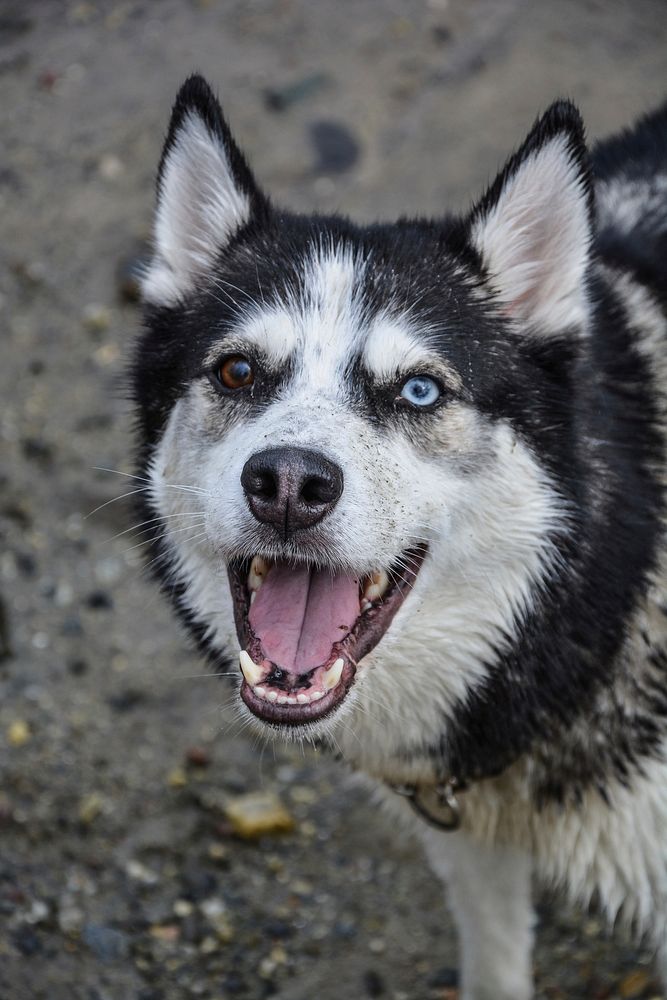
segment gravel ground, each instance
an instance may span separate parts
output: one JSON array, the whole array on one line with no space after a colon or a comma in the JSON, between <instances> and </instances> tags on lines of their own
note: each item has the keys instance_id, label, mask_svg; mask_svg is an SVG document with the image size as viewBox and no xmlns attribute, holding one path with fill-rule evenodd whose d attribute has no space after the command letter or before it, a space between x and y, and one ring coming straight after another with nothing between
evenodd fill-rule
<instances>
[{"instance_id":1,"label":"gravel ground","mask_svg":"<svg viewBox=\"0 0 667 1000\"><path fill-rule=\"evenodd\" d=\"M219 89L238 135L272 195L299 209L340 209L367 218L465 205L552 97L569 94L581 104L593 136L613 130L662 99L667 91L667 8L662 1L385 0L236 0L16 3L0 3L0 170L2 363L0 367L0 999L5 1000L221 1000L225 998L451 1000L457 997L455 940L443 898L414 843L399 839L344 767L308 752L259 746L239 729L222 679L207 676L145 576L125 501L106 503L131 489L133 482L95 467L131 472L131 421L122 386L123 365L138 325L130 266L148 233L154 173L171 100L184 75L199 67ZM645 953L605 934L599 922L544 898L539 905L537 976L539 998L660 998ZM258 790L281 800L283 832L248 840L234 823L234 808L248 810L247 794Z\"/></svg>"}]
</instances>

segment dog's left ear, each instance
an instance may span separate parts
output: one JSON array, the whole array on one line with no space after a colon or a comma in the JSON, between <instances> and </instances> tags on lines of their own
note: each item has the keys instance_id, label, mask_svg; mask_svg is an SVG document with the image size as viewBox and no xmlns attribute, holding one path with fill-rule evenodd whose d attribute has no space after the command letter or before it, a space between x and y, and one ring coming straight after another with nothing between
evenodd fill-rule
<instances>
[{"instance_id":1,"label":"dog's left ear","mask_svg":"<svg viewBox=\"0 0 667 1000\"><path fill-rule=\"evenodd\" d=\"M593 228L592 186L582 120L576 107L569 102L560 101L553 104L536 123L525 142L507 164L469 218L470 236L505 312L534 333L554 334L583 327L587 313L586 275L589 262Z\"/></svg>"},{"instance_id":2,"label":"dog's left ear","mask_svg":"<svg viewBox=\"0 0 667 1000\"><path fill-rule=\"evenodd\" d=\"M176 98L158 172L157 201L154 228L154 255L145 273L142 285L144 300L152 305L172 306L200 284L234 235L251 221L263 218L268 210L268 202L261 193L243 156L233 139L218 102L207 82L200 75L193 75L183 84Z\"/></svg>"}]
</instances>

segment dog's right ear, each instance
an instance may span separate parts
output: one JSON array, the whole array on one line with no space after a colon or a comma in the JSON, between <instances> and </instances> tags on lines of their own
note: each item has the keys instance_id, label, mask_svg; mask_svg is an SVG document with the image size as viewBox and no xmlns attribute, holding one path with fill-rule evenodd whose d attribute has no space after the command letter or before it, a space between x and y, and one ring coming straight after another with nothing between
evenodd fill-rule
<instances>
[{"instance_id":1,"label":"dog's right ear","mask_svg":"<svg viewBox=\"0 0 667 1000\"><path fill-rule=\"evenodd\" d=\"M200 75L193 75L183 84L176 98L158 172L153 257L145 272L142 284L144 301L153 305L170 306L194 289L211 268L230 240L243 226L267 214L268 203L259 190L244 158L235 143L224 119L220 105L206 81Z\"/></svg>"}]
</instances>

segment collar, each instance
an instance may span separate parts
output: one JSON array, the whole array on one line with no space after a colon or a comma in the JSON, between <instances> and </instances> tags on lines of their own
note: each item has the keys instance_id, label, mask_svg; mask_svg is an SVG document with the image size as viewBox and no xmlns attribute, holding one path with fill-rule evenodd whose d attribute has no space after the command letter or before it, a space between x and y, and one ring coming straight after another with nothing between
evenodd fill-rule
<instances>
[{"instance_id":1,"label":"collar","mask_svg":"<svg viewBox=\"0 0 667 1000\"><path fill-rule=\"evenodd\" d=\"M436 783L423 785L411 784L397 784L386 783L396 793L407 799L413 810L422 818L438 829L448 831L453 831L459 828L461 821L461 808L456 793L465 790L465 785L453 776Z\"/></svg>"}]
</instances>

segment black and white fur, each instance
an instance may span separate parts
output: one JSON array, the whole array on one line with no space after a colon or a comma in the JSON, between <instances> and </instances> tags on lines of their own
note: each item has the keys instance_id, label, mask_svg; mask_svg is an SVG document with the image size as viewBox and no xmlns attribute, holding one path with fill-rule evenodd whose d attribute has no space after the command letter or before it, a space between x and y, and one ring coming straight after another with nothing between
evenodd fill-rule
<instances>
[{"instance_id":1,"label":"black and white fur","mask_svg":"<svg viewBox=\"0 0 667 1000\"><path fill-rule=\"evenodd\" d=\"M133 363L142 474L150 481L145 518L160 518L158 570L188 627L217 665L234 661L239 649L226 564L256 554L316 562L362 574L391 564L417 542L429 547L414 586L382 639L360 665L348 696L329 718L284 733L335 744L349 761L380 782L427 785L447 773L463 783L461 830L446 834L415 820L435 870L445 877L462 940L463 1000L527 1000L532 996L530 872L650 936L667 970L667 640L664 522L667 264L667 107L588 153L579 113L568 101L552 104L469 216L360 227L341 217L298 216L275 208L258 188L205 81L193 76L178 95L159 171L154 257L145 276L146 329ZM258 449L287 444L321 451L344 469L345 489L333 512L315 527L283 541L253 519L239 481L244 464ZM217 392L210 375L229 352L250 356L263 377L251 395L229 398ZM436 376L443 390L440 406L422 413L395 406L396 387L413 372ZM389 804L414 819L400 798L387 790Z\"/></svg>"}]
</instances>

